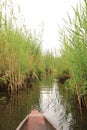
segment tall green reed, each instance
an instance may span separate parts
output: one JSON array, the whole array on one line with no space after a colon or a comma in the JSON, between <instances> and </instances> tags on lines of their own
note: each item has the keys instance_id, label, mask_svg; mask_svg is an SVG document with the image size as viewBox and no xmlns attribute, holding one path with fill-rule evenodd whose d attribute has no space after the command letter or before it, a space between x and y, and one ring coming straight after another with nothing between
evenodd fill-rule
<instances>
[{"instance_id":1,"label":"tall green reed","mask_svg":"<svg viewBox=\"0 0 87 130\"><path fill-rule=\"evenodd\" d=\"M35 76L38 80L38 72L43 73L43 75L44 75L46 68L54 69L55 65L54 66L54 61L56 61L53 55L43 54L41 48L41 44L42 40L35 36L34 36L27 30L25 25L24 24L19 27L18 28L17 20L15 16L14 10L13 8L12 1L7 1L5 0L5 1L1 3L0 10L0 49L0 81L4 83L3 84L2 86L7 86L8 90L13 92L23 88L24 82L28 75L32 72L33 76ZM8 12L6 11L9 10ZM41 36L40 37L41 39Z\"/></svg>"},{"instance_id":2,"label":"tall green reed","mask_svg":"<svg viewBox=\"0 0 87 130\"><path fill-rule=\"evenodd\" d=\"M74 19L73 19L69 17L69 21L68 25L65 30L67 30L63 33L62 41L63 47L62 51L62 55L60 59L61 64L62 62L63 59L65 63L62 68L62 70L64 66L65 68L65 64L68 63L67 66L72 76L68 83L68 86L72 88L70 89L75 92L76 92L78 99L78 101L81 108L81 103L82 97L84 97L87 93L87 1L85 0L84 1L84 3L80 3L76 8L77 9L73 8L75 16ZM82 100L83 104L87 107L87 100Z\"/></svg>"}]
</instances>

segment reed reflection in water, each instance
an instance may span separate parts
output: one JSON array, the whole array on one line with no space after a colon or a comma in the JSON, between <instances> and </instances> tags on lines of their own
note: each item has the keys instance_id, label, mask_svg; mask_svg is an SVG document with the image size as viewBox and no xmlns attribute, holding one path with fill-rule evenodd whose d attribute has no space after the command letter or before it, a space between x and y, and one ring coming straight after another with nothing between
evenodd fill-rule
<instances>
[{"instance_id":1,"label":"reed reflection in water","mask_svg":"<svg viewBox=\"0 0 87 130\"><path fill-rule=\"evenodd\" d=\"M68 113L67 120L65 117L66 112L64 107L62 103L61 105L62 99L62 97L59 93L58 86L56 82L54 82L52 86L43 86L41 87L40 98L40 105L42 112L44 112L47 116L51 118L54 123L55 123L58 128L60 128L60 130L70 130L70 123L68 123L72 121L72 117L71 113Z\"/></svg>"},{"instance_id":2,"label":"reed reflection in water","mask_svg":"<svg viewBox=\"0 0 87 130\"><path fill-rule=\"evenodd\" d=\"M3 94L0 93L0 130L15 130L18 125L24 118L32 109L38 109L46 114L53 120L60 130L87 130L87 115L85 111L83 113L83 119L81 122L80 117L80 113L78 108L76 104L75 103L75 97L74 97L67 96L72 94L66 92L63 87L58 86L58 85L56 82L46 83L46 81L44 81L39 84L37 83L33 84L31 88L29 87L27 87L17 95L15 94L11 95Z\"/></svg>"}]
</instances>

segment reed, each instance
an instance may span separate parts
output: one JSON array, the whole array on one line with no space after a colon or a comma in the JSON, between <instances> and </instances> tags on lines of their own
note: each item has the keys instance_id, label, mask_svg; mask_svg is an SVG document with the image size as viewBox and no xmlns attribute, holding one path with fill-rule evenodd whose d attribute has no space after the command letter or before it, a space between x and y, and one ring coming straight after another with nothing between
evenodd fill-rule
<instances>
[{"instance_id":1,"label":"reed","mask_svg":"<svg viewBox=\"0 0 87 130\"><path fill-rule=\"evenodd\" d=\"M72 87L71 88L74 93L75 91L77 95L80 108L81 111L81 105L85 103L81 102L82 97L86 96L87 92L87 59L86 61L87 57L87 1L85 0L84 1L83 3L79 3L76 8L73 8L73 9L75 16L72 20L69 15L69 22L67 24L64 32L62 32L63 37L61 38L63 47L60 59L60 61L62 65L61 71L63 71L63 69L68 68L70 72L71 76L71 78L68 83L68 87ZM62 64L64 61L64 65ZM85 105L86 107L86 102Z\"/></svg>"},{"instance_id":2,"label":"reed","mask_svg":"<svg viewBox=\"0 0 87 130\"><path fill-rule=\"evenodd\" d=\"M41 39L39 39L39 37L34 36L33 38L32 34L26 28L26 27L24 24L19 27L18 26L15 19L15 15L13 7L12 2L11 0L7 1L6 0L2 2L0 6L0 62L0 85L9 91L13 92L16 91L18 92L19 89L23 89L25 80L26 78L28 81L28 77L30 79L31 77L39 80L42 75L45 76L46 70L47 67L50 73L52 69L54 69L55 68L54 61L57 61L56 60L51 52L51 54L43 54L41 48ZM7 13L7 10L9 10L9 13Z\"/></svg>"}]
</instances>

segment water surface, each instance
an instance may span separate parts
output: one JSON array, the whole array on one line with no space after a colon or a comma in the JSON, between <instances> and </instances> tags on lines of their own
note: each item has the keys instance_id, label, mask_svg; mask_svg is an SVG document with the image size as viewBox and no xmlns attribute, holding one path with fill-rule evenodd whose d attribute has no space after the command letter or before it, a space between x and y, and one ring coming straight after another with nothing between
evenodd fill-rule
<instances>
[{"instance_id":1,"label":"water surface","mask_svg":"<svg viewBox=\"0 0 87 130\"><path fill-rule=\"evenodd\" d=\"M55 82L50 82L44 81L44 82L32 84L32 87L30 88L26 87L24 91L22 91L18 94L10 95L0 93L0 130L15 130L18 125L24 118L32 109L37 109L49 115L56 124L60 130L87 130L87 112L83 109L83 115L82 121L80 115L79 108L75 101L74 97L70 96L70 93L66 93L68 92L66 91Z\"/></svg>"}]
</instances>

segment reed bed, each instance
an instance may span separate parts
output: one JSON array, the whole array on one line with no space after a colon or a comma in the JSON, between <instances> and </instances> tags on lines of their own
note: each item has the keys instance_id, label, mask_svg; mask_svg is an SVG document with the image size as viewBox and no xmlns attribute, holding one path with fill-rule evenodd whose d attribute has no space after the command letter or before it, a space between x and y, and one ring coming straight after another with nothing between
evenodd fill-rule
<instances>
[{"instance_id":1,"label":"reed bed","mask_svg":"<svg viewBox=\"0 0 87 130\"><path fill-rule=\"evenodd\" d=\"M71 19L69 15L69 22L66 22L67 25L63 31L61 29L61 42L63 46L62 50L61 51L61 56L59 60L60 60L60 62L58 66L60 69L61 70L60 73L64 72L63 71L68 69L71 76L69 80L66 83L67 88L71 90L72 92L76 93L77 96L80 109L81 112L81 107L83 106L87 108L87 102L86 98L87 92L87 1L85 0L82 2L84 3L80 3L75 7L77 8L73 8L74 14L75 17Z\"/></svg>"},{"instance_id":2,"label":"reed bed","mask_svg":"<svg viewBox=\"0 0 87 130\"><path fill-rule=\"evenodd\" d=\"M5 1L1 1L0 8L0 62L0 89L2 89L6 90L10 92L18 92L19 89L23 89L25 82L30 81L34 81L35 79L40 80L41 76L44 76L49 73L50 74L52 70L53 68L54 70L54 63L53 63L55 59L53 55L54 54L43 54L41 48L41 39L40 39L37 37L33 37L32 34L28 32L24 23L19 28L16 22L17 20L15 16L13 7L12 2L11 0L8 1L8 4L6 0ZM9 14L6 12L8 8L9 12ZM47 71L46 69L47 67Z\"/></svg>"}]
</instances>

